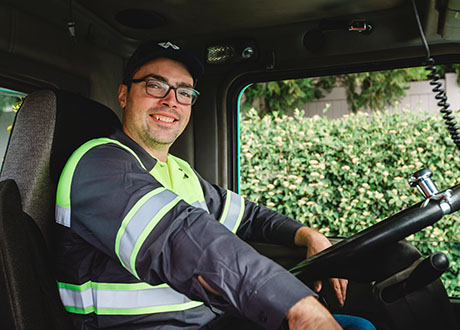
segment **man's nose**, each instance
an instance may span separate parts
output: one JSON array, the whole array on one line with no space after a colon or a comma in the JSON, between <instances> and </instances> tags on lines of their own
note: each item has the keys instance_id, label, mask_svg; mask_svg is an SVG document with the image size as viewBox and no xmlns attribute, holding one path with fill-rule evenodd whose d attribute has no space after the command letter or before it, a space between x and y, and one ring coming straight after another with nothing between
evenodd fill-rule
<instances>
[{"instance_id":1,"label":"man's nose","mask_svg":"<svg viewBox=\"0 0 460 330\"><path fill-rule=\"evenodd\" d=\"M175 90L171 88L167 94L163 97L162 102L163 104L171 106L175 106L177 105L177 101L175 93Z\"/></svg>"}]
</instances>

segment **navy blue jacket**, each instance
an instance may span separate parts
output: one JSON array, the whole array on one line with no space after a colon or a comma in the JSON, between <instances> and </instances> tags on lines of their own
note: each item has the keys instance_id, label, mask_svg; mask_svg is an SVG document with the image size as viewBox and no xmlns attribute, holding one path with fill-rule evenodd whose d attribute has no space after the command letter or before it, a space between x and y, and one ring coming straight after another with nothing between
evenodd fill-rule
<instances>
[{"instance_id":1,"label":"navy blue jacket","mask_svg":"<svg viewBox=\"0 0 460 330\"><path fill-rule=\"evenodd\" d=\"M236 236L218 221L224 211L225 203L231 192L208 182L195 173L201 186L206 204L201 207L191 205L163 186L151 173L158 162L120 130L108 139L80 149L64 171L60 183L61 194L67 190L70 205L64 208L58 198L57 209L58 235L57 277L62 299L77 329L113 328L122 329L198 329L215 317L213 308L237 313L256 322L267 329L278 329L289 309L299 300L314 293L283 268L255 251L245 241L271 242L292 246L296 232L301 225L292 219L244 199ZM155 214L155 225L151 225L152 220L138 233L142 240L133 241L131 250L136 252L124 256L121 247L134 240L125 232L131 218L142 212ZM154 196L148 200L157 203L160 197L172 206L154 211L148 210L146 196ZM221 295L217 297L207 292L197 281L199 274ZM153 299L148 298L153 292L156 300L167 300L172 294L175 298L166 307L149 305ZM186 296L179 305L175 300L182 294Z\"/></svg>"}]
</instances>

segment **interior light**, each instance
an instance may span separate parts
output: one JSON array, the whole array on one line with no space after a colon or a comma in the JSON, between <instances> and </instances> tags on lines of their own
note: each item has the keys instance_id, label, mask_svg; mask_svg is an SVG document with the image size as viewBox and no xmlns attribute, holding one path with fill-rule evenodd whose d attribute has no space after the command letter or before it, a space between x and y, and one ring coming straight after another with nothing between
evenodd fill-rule
<instances>
[{"instance_id":1,"label":"interior light","mask_svg":"<svg viewBox=\"0 0 460 330\"><path fill-rule=\"evenodd\" d=\"M235 52L234 48L230 45L216 45L212 46L209 46L207 49L206 62L212 64L219 64L226 63L231 61L235 55Z\"/></svg>"},{"instance_id":2,"label":"interior light","mask_svg":"<svg viewBox=\"0 0 460 330\"><path fill-rule=\"evenodd\" d=\"M258 53L256 46L254 42L250 40L234 40L232 41L226 41L219 43L212 44L207 47L206 58L206 62L209 64L222 64L237 63L249 61L253 61L257 59Z\"/></svg>"}]
</instances>

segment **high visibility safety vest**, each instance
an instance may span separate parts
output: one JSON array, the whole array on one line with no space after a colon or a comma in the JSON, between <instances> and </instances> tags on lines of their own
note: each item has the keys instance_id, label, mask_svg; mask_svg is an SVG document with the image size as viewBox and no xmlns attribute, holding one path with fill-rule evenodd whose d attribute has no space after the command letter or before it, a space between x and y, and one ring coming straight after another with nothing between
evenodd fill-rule
<instances>
[{"instance_id":1,"label":"high visibility safety vest","mask_svg":"<svg viewBox=\"0 0 460 330\"><path fill-rule=\"evenodd\" d=\"M158 162L149 172L162 186L147 192L133 204L120 223L116 236L114 251L121 265L134 276L138 279L138 283L99 282L90 280L80 283L68 283L58 280L58 286L63 304L68 312L78 314L85 314L94 313L98 315L134 315L181 311L187 310L199 306L201 302L193 301L170 287L166 284L152 285L142 282L138 276L135 264L139 251L149 234L162 219L165 214L182 200L193 206L209 212L199 178L188 163L169 154L166 163ZM56 205L56 222L64 227L72 228L72 210L71 205L72 183L75 170L81 160L91 149L104 145L114 145L122 148L128 152L145 168L135 151L119 141L111 138L99 138L88 142L81 146L71 157L64 168L58 187ZM242 197L228 190L225 202L219 221L234 234L239 226L244 213L245 203Z\"/></svg>"}]
</instances>

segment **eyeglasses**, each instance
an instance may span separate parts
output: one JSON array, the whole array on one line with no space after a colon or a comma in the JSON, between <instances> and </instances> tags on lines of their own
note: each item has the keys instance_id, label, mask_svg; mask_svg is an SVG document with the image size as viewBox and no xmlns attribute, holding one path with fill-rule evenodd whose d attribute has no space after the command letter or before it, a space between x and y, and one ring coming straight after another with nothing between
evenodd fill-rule
<instances>
[{"instance_id":1,"label":"eyeglasses","mask_svg":"<svg viewBox=\"0 0 460 330\"><path fill-rule=\"evenodd\" d=\"M166 81L159 80L150 76L148 76L138 79L132 79L126 82L127 84L132 83L146 82L146 93L151 96L157 98L162 98L166 97L169 93L172 88L174 90L176 99L178 103L185 105L193 105L196 101L200 93L196 90L190 87L186 87L182 86L174 87L165 82Z\"/></svg>"}]
</instances>

